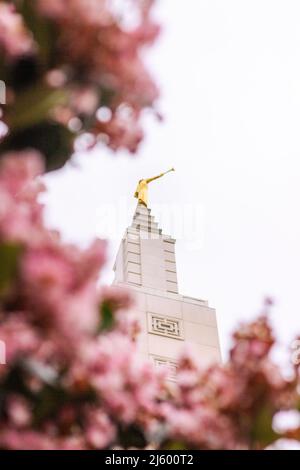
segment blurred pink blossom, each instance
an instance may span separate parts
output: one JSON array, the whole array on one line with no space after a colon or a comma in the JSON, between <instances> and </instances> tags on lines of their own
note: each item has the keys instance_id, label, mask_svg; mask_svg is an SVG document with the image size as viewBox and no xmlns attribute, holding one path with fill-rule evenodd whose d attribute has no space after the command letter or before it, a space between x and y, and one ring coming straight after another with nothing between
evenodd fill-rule
<instances>
[{"instance_id":1,"label":"blurred pink blossom","mask_svg":"<svg viewBox=\"0 0 300 470\"><path fill-rule=\"evenodd\" d=\"M34 41L30 32L26 28L21 15L17 13L16 9L14 4L9 2L7 3L1 1L0 6L0 53L2 48L3 49L5 56L10 59L33 53L35 49Z\"/></svg>"}]
</instances>

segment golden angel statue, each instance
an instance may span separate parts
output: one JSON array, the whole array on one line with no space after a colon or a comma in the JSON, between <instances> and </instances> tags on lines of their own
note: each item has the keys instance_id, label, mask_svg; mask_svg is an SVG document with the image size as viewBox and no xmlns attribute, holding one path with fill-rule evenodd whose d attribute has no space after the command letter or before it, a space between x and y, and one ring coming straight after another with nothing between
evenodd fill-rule
<instances>
[{"instance_id":1,"label":"golden angel statue","mask_svg":"<svg viewBox=\"0 0 300 470\"><path fill-rule=\"evenodd\" d=\"M162 177L166 174L176 169L172 168L171 169L157 176L151 178L138 180L140 181L139 182L135 192L134 197L137 198L139 203L142 204L147 207L148 205L148 184L153 181Z\"/></svg>"}]
</instances>

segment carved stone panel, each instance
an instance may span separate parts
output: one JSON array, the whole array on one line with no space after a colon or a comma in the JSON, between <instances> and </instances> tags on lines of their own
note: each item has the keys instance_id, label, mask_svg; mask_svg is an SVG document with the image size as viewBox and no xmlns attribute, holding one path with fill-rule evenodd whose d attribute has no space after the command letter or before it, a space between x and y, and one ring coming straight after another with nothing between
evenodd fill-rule
<instances>
[{"instance_id":1,"label":"carved stone panel","mask_svg":"<svg viewBox=\"0 0 300 470\"><path fill-rule=\"evenodd\" d=\"M175 381L176 381L176 377L178 368L178 366L177 362L169 358L165 357L152 355L152 359L156 367L162 367L167 369L167 376L168 380Z\"/></svg>"},{"instance_id":2,"label":"carved stone panel","mask_svg":"<svg viewBox=\"0 0 300 470\"><path fill-rule=\"evenodd\" d=\"M151 333L181 340L185 339L184 338L183 325L182 321L178 319L173 317L163 316L152 313L148 313L148 332Z\"/></svg>"}]
</instances>

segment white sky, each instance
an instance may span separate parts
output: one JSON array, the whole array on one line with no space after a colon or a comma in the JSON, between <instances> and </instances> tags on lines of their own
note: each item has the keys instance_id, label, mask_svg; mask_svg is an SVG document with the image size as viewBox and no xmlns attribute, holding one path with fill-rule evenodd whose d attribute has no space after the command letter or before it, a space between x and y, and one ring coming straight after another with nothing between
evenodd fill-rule
<instances>
[{"instance_id":1,"label":"white sky","mask_svg":"<svg viewBox=\"0 0 300 470\"><path fill-rule=\"evenodd\" d=\"M274 296L276 304L271 316L281 341L287 345L300 329L299 315L300 305L299 285L300 279L299 165L300 143L300 3L296 0L160 0L156 14L164 26L164 33L157 45L151 52L148 62L162 89L161 107L166 121L160 125L147 118L147 138L138 156L114 155L102 149L76 159L79 168L69 165L62 171L48 177L48 221L52 226L59 227L67 239L83 244L100 232L102 204L112 203L116 206L136 204L132 197L138 178L152 176L174 165L176 172L151 185L150 193L151 204L175 204L179 209L192 202L203 211L200 249L184 240L177 242L177 266L181 293L206 299L216 308L223 353L228 350L231 331L239 321L255 316L265 295ZM131 219L118 217L117 235L111 244L111 259L104 279L111 279L111 267L121 236Z\"/></svg>"}]
</instances>

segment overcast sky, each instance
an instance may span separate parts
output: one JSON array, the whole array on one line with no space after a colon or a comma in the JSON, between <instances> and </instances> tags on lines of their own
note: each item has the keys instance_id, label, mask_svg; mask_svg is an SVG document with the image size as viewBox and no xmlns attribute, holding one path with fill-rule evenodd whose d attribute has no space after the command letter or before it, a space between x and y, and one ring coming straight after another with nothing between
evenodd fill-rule
<instances>
[{"instance_id":1,"label":"overcast sky","mask_svg":"<svg viewBox=\"0 0 300 470\"><path fill-rule=\"evenodd\" d=\"M147 60L161 87L162 95L160 106L165 116L165 122L157 125L151 117L147 118L147 137L138 156L133 158L123 154L115 155L102 149L75 159L76 167L69 165L63 170L48 177L47 216L49 224L60 228L66 238L82 244L105 231L105 209L116 213L116 231L110 245L110 261L103 279L110 282L112 264L121 237L132 216L135 201L131 196L140 177L150 177L173 166L177 171L150 185L150 203L165 232L176 231L176 220L168 220L161 210L169 204L170 210L177 208L180 221L184 214L195 214L197 224L191 227L191 236L184 230L178 232L177 265L181 293L209 300L210 305L216 308L223 354L228 350L231 331L240 320L247 319L258 313L265 295L273 296L276 302L271 316L282 344L288 345L293 337L300 332L300 233L299 210L300 193L299 176L300 141L300 4L298 0L160 0L156 14L164 26L164 33Z\"/></svg>"}]
</instances>

